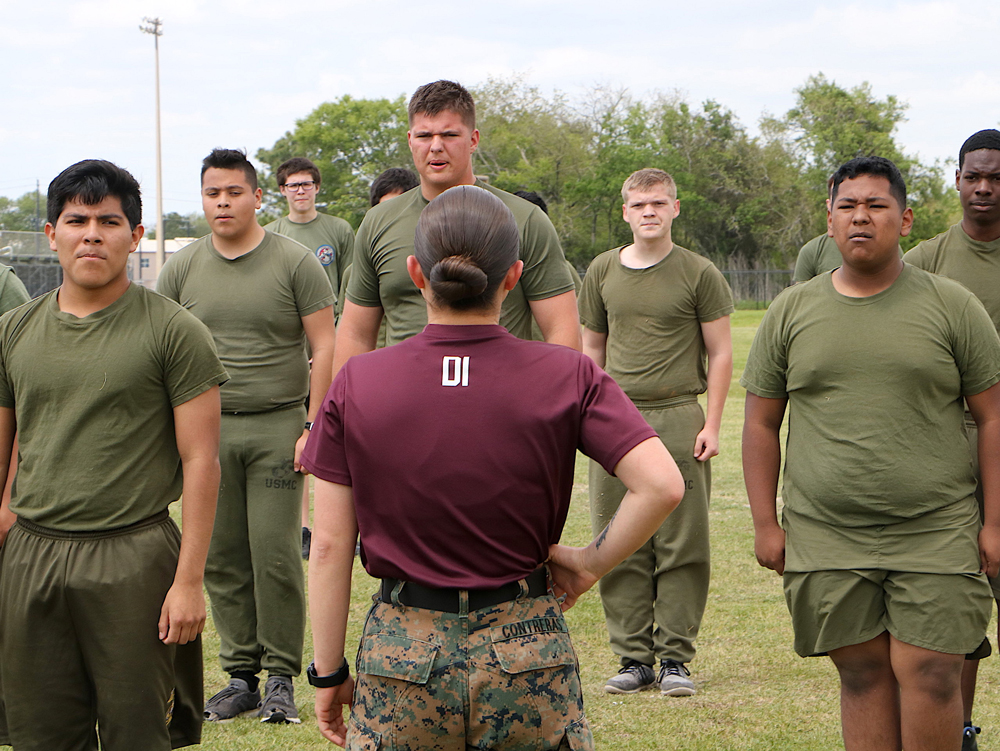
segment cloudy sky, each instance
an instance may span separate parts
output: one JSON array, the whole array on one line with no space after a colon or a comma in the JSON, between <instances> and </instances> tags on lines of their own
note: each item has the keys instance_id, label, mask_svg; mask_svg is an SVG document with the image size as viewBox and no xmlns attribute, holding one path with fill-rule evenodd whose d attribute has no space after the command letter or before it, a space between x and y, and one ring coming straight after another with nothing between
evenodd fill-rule
<instances>
[{"instance_id":1,"label":"cloudy sky","mask_svg":"<svg viewBox=\"0 0 1000 751\"><path fill-rule=\"evenodd\" d=\"M160 49L165 211L200 211L198 176L200 159L214 146L246 148L251 155L260 147L269 146L320 103L348 94L357 97L395 97L431 80L449 77L472 86L492 77L520 76L546 93L558 88L573 99L596 84L627 86L636 97L677 89L693 104L711 98L732 109L752 131L763 112L781 115L794 103L793 89L819 71L846 88L868 81L879 98L893 93L910 106L897 137L905 150L927 161L954 157L962 141L975 130L1000 124L1000 79L987 52L1000 30L1000 4L953 1L847 2L772 0L625 4L593 0L522 0L410 3L377 0L280 3L276 0L0 0L0 195L15 197L46 184L64 167L82 158L105 157L126 167L143 182L147 220L154 218L155 186L153 38L137 29L144 14L165 20Z\"/></svg>"}]
</instances>

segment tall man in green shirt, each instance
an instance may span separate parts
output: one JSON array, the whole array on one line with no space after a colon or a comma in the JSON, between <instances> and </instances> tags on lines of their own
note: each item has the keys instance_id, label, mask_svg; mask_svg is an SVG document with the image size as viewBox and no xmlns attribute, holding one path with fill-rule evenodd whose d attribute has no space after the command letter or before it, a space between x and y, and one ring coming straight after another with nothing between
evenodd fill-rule
<instances>
[{"instance_id":1,"label":"tall man in green shirt","mask_svg":"<svg viewBox=\"0 0 1000 751\"><path fill-rule=\"evenodd\" d=\"M288 203L289 214L268 224L264 228L295 240L314 252L325 270L335 293L340 289L353 254L354 232L347 220L318 212L316 205L316 198L321 187L321 173L312 160L302 157L294 157L282 163L275 172L280 191ZM304 476L302 502L302 558L308 558L311 538L309 526L309 479Z\"/></svg>"},{"instance_id":2,"label":"tall man in green shirt","mask_svg":"<svg viewBox=\"0 0 1000 751\"><path fill-rule=\"evenodd\" d=\"M206 327L182 307L128 280L127 262L142 236L140 186L128 172L104 160L85 160L66 169L49 185L47 237L64 273L61 287L0 317L0 482L3 486L16 430L21 458L14 496L0 508L0 673L7 689L6 706L0 700L0 745L12 744L20 751L83 750L160 751L200 742L202 690L201 633L206 617L202 582L218 490L219 386L227 377ZM170 518L167 507L182 495L183 536Z\"/></svg>"},{"instance_id":3,"label":"tall man in green shirt","mask_svg":"<svg viewBox=\"0 0 1000 751\"><path fill-rule=\"evenodd\" d=\"M960 150L956 181L963 213L963 220L943 233L916 246L903 256L906 262L923 269L958 281L975 294L984 305L996 328L1000 332L1000 131L989 129L978 132L965 141ZM973 751L977 748L976 735L980 730L971 723L979 661L975 652L966 662L963 673L963 698L965 722L963 751ZM973 463L978 473L977 430L972 415L966 412L966 423ZM995 600L1000 600L1000 580L992 579L991 583ZM982 485L976 489L981 512L983 508ZM984 644L985 652L989 654L988 644Z\"/></svg>"},{"instance_id":4,"label":"tall man in green shirt","mask_svg":"<svg viewBox=\"0 0 1000 751\"><path fill-rule=\"evenodd\" d=\"M982 463L986 523L981 523L975 500L975 479L964 442L963 396L979 427L979 456L996 457L1000 443L1000 338L981 303L962 286L901 262L897 244L913 225L902 176L890 160L870 156L845 163L835 174L827 223L844 259L841 268L785 290L770 306L757 332L741 382L747 390L743 443L744 474L755 530L755 553L760 564L781 574L800 656L829 655L840 675L842 727L846 749L958 749L962 725L961 673L964 657L982 642L993 605L986 574L995 576L1000 566L1000 463ZM781 524L777 521L776 501L781 456L779 434L786 407L790 409Z\"/></svg>"},{"instance_id":5,"label":"tall man in green shirt","mask_svg":"<svg viewBox=\"0 0 1000 751\"><path fill-rule=\"evenodd\" d=\"M175 253L165 265L158 282L158 291L182 304L209 327L231 379L221 393L222 413L220 458L222 471L217 517L207 563L205 581L221 641L220 658L231 682L205 704L206 720L223 721L257 709L261 704L257 672L269 671L260 712L262 722L298 722L291 679L301 671L305 610L301 557L299 457L320 404L330 384L334 339L333 290L315 254L295 241L261 228L255 215L262 199L255 170L242 151L215 149L202 165L202 202L212 233ZM314 359L310 371L304 348L307 341ZM303 402L310 397L308 414Z\"/></svg>"},{"instance_id":6,"label":"tall man in green shirt","mask_svg":"<svg viewBox=\"0 0 1000 751\"><path fill-rule=\"evenodd\" d=\"M584 351L615 379L667 446L686 482L683 502L652 538L602 580L600 590L612 646L623 667L604 686L609 693L630 693L658 686L664 695L690 696L697 690L686 665L695 655L694 645L706 604L710 573L708 510L711 479L709 458L718 454L721 418L732 375L732 352L729 317L733 309L731 290L721 273L709 260L672 243L671 227L681 208L672 177L660 169L643 169L632 174L622 186L623 216L632 229L634 243L600 254L592 263L584 279L580 303ZM591 461L589 482L592 524L595 535L609 524L625 496L625 485ZM696 398L707 391L707 416ZM658 677L652 669L657 660L661 663Z\"/></svg>"},{"instance_id":7,"label":"tall man in green shirt","mask_svg":"<svg viewBox=\"0 0 1000 751\"><path fill-rule=\"evenodd\" d=\"M426 304L406 272L406 258L413 253L414 231L422 209L434 198L453 186L476 184L498 196L511 210L521 232L521 258L526 266L520 282L505 301L501 324L520 338L531 339L531 317L537 321L547 341L580 349L580 331L574 288L556 232L547 216L533 204L475 179L471 160L479 142L474 102L468 91L457 83L442 80L419 87L410 100L408 141L421 186L370 209L358 230L351 276L338 329L334 370L335 374L350 356L375 349L380 323L385 315L388 346L420 332L426 324Z\"/></svg>"}]
</instances>

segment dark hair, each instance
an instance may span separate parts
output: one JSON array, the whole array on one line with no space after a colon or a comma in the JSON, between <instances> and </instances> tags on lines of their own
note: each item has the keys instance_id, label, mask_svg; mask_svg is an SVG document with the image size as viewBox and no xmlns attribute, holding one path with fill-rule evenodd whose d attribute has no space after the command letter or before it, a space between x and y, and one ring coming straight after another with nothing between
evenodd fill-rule
<instances>
[{"instance_id":1,"label":"dark hair","mask_svg":"<svg viewBox=\"0 0 1000 751\"><path fill-rule=\"evenodd\" d=\"M47 221L55 226L67 202L78 201L89 206L97 205L109 196L118 198L131 230L141 223L142 207L140 186L133 176L127 171L108 161L91 159L81 161L63 170L49 185L47 193Z\"/></svg>"},{"instance_id":2,"label":"dark hair","mask_svg":"<svg viewBox=\"0 0 1000 751\"><path fill-rule=\"evenodd\" d=\"M498 198L485 189L464 185L450 188L429 203L420 216L414 236L415 255L435 297L454 309L462 310L489 307L508 270L519 258L519 230L510 209Z\"/></svg>"},{"instance_id":3,"label":"dark hair","mask_svg":"<svg viewBox=\"0 0 1000 751\"><path fill-rule=\"evenodd\" d=\"M906 188L905 181L896 165L890 160L882 157L874 156L854 158L839 167L831 179L832 183L830 195L831 205L835 200L841 183L845 180L852 179L866 175L885 178L889 182L891 195L896 199L901 209L906 209Z\"/></svg>"},{"instance_id":4,"label":"dark hair","mask_svg":"<svg viewBox=\"0 0 1000 751\"><path fill-rule=\"evenodd\" d=\"M453 112L461 117L470 130L474 130L476 126L476 116L474 100L468 90L456 82L445 80L441 80L420 86L414 93L409 102L408 109L408 118L411 125L416 114L424 114L433 117L445 111Z\"/></svg>"},{"instance_id":5,"label":"dark hair","mask_svg":"<svg viewBox=\"0 0 1000 751\"><path fill-rule=\"evenodd\" d=\"M993 129L984 129L974 134L967 139L962 146L959 153L959 169L962 168L966 154L973 151L984 149L1000 150L1000 131Z\"/></svg>"},{"instance_id":6,"label":"dark hair","mask_svg":"<svg viewBox=\"0 0 1000 751\"><path fill-rule=\"evenodd\" d=\"M256 191L258 187L258 180L256 170L247 158L245 151L230 149L215 148L202 162L201 176L202 181L207 170L213 168L227 170L241 170L246 177L252 191Z\"/></svg>"},{"instance_id":7,"label":"dark hair","mask_svg":"<svg viewBox=\"0 0 1000 751\"><path fill-rule=\"evenodd\" d=\"M540 208L544 213L548 214L548 210L546 202L538 193L531 191L525 191L521 190L514 193L517 196L534 204Z\"/></svg>"},{"instance_id":8,"label":"dark hair","mask_svg":"<svg viewBox=\"0 0 1000 751\"><path fill-rule=\"evenodd\" d=\"M308 172L318 187L321 185L321 178L320 171L312 161L303 157L294 157L287 160L280 165L276 172L276 179L279 187L285 185L288 177L293 174L304 172Z\"/></svg>"},{"instance_id":9,"label":"dark hair","mask_svg":"<svg viewBox=\"0 0 1000 751\"><path fill-rule=\"evenodd\" d=\"M375 207L386 194L396 192L404 193L419 185L419 178L410 170L402 168L390 168L378 175L370 186L370 205Z\"/></svg>"}]
</instances>

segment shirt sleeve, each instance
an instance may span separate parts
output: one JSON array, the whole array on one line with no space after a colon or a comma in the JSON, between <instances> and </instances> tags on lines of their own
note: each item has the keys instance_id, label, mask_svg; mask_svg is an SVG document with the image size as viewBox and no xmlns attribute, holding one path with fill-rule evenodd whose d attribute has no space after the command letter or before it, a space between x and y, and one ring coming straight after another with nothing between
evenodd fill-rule
<instances>
[{"instance_id":1,"label":"shirt sleeve","mask_svg":"<svg viewBox=\"0 0 1000 751\"><path fill-rule=\"evenodd\" d=\"M793 283L797 283L807 281L817 275L816 268L816 258L820 242L819 238L813 238L800 248L795 265L792 279Z\"/></svg>"},{"instance_id":2,"label":"shirt sleeve","mask_svg":"<svg viewBox=\"0 0 1000 751\"><path fill-rule=\"evenodd\" d=\"M581 323L587 328L597 333L608 334L608 321L607 312L601 292L601 286L606 270L606 265L603 261L604 256L600 255L592 261L584 278L578 303L579 312Z\"/></svg>"},{"instance_id":3,"label":"shirt sleeve","mask_svg":"<svg viewBox=\"0 0 1000 751\"><path fill-rule=\"evenodd\" d=\"M321 263L314 253L310 252L305 255L296 268L293 280L296 305L300 317L304 317L334 304L335 298L331 283Z\"/></svg>"},{"instance_id":4,"label":"shirt sleeve","mask_svg":"<svg viewBox=\"0 0 1000 751\"><path fill-rule=\"evenodd\" d=\"M782 306L778 304L779 296L765 314L753 340L745 368L740 380L741 385L749 392L765 398L787 398L787 344L782 330L783 326Z\"/></svg>"},{"instance_id":5,"label":"shirt sleeve","mask_svg":"<svg viewBox=\"0 0 1000 751\"><path fill-rule=\"evenodd\" d=\"M586 356L580 356L580 379L582 391L581 407L582 411L579 450L599 463L608 473L613 475L615 467L627 453L640 443L657 435L615 381Z\"/></svg>"},{"instance_id":6,"label":"shirt sleeve","mask_svg":"<svg viewBox=\"0 0 1000 751\"><path fill-rule=\"evenodd\" d=\"M171 407L176 407L203 393L214 386L223 384L230 378L218 357L213 337L207 327L191 313L181 308L173 315L166 329L164 359L165 386L170 400Z\"/></svg>"},{"instance_id":7,"label":"shirt sleeve","mask_svg":"<svg viewBox=\"0 0 1000 751\"><path fill-rule=\"evenodd\" d=\"M18 278L13 268L8 267L3 274L0 292L0 314L4 313L29 301L30 297L23 282Z\"/></svg>"},{"instance_id":8,"label":"shirt sleeve","mask_svg":"<svg viewBox=\"0 0 1000 751\"><path fill-rule=\"evenodd\" d=\"M176 256L172 256L164 264L157 279L156 287L156 291L160 294L176 302L180 303L180 286L178 274L178 261Z\"/></svg>"},{"instance_id":9,"label":"shirt sleeve","mask_svg":"<svg viewBox=\"0 0 1000 751\"><path fill-rule=\"evenodd\" d=\"M960 319L960 323L956 330L954 350L957 365L961 374L961 386L963 396L981 393L1000 381L1000 339L989 315L980 301L970 294Z\"/></svg>"},{"instance_id":10,"label":"shirt sleeve","mask_svg":"<svg viewBox=\"0 0 1000 751\"><path fill-rule=\"evenodd\" d=\"M346 387L350 365L348 364L336 376L317 414L314 425L301 456L301 463L315 476L326 481L351 487L352 481L347 458L343 417L346 400Z\"/></svg>"},{"instance_id":11,"label":"shirt sleeve","mask_svg":"<svg viewBox=\"0 0 1000 751\"><path fill-rule=\"evenodd\" d=\"M534 207L522 229L520 258L524 263L524 269L520 282L526 298L530 301L542 300L576 289L555 229L548 217L538 207Z\"/></svg>"},{"instance_id":12,"label":"shirt sleeve","mask_svg":"<svg viewBox=\"0 0 1000 751\"><path fill-rule=\"evenodd\" d=\"M346 292L346 296L352 303L366 307L378 307L382 305L378 283L378 278L374 268L370 215L369 211L359 228L355 241L351 276Z\"/></svg>"},{"instance_id":13,"label":"shirt sleeve","mask_svg":"<svg viewBox=\"0 0 1000 751\"><path fill-rule=\"evenodd\" d=\"M730 287L723 274L713 263L700 276L696 290L697 297L696 304L696 311L699 322L704 323L710 322L731 314L734 309L732 294Z\"/></svg>"}]
</instances>

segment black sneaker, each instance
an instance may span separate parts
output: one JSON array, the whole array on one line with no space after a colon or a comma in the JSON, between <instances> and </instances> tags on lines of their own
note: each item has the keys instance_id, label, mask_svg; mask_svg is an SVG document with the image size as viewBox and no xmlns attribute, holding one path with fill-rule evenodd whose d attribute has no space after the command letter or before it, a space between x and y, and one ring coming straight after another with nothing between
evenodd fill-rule
<instances>
[{"instance_id":1,"label":"black sneaker","mask_svg":"<svg viewBox=\"0 0 1000 751\"><path fill-rule=\"evenodd\" d=\"M670 659L661 661L661 668L658 678L662 695L671 696L689 696L696 693L695 683L690 679L690 673L683 663Z\"/></svg>"},{"instance_id":2,"label":"black sneaker","mask_svg":"<svg viewBox=\"0 0 1000 751\"><path fill-rule=\"evenodd\" d=\"M250 691L249 685L244 679L232 678L227 686L207 701L204 710L204 717L205 721L222 722L228 722L240 716L257 710L261 704L261 697L258 690Z\"/></svg>"},{"instance_id":3,"label":"black sneaker","mask_svg":"<svg viewBox=\"0 0 1000 751\"><path fill-rule=\"evenodd\" d=\"M301 555L304 560L309 560L311 548L311 531L308 527L302 526L302 532Z\"/></svg>"},{"instance_id":4,"label":"black sneaker","mask_svg":"<svg viewBox=\"0 0 1000 751\"><path fill-rule=\"evenodd\" d=\"M615 694L630 694L655 687L656 679L651 666L631 660L627 665L619 670L617 675L611 677L606 683L604 687L605 692Z\"/></svg>"},{"instance_id":5,"label":"black sneaker","mask_svg":"<svg viewBox=\"0 0 1000 751\"><path fill-rule=\"evenodd\" d=\"M971 723L967 723L963 729L962 744L962 751L978 751L977 735L981 732L981 728L973 725Z\"/></svg>"},{"instance_id":6,"label":"black sneaker","mask_svg":"<svg viewBox=\"0 0 1000 751\"><path fill-rule=\"evenodd\" d=\"M300 724L300 720L294 700L294 690L291 678L286 676L270 676L265 685L263 702L260 714L262 723L289 723Z\"/></svg>"}]
</instances>

